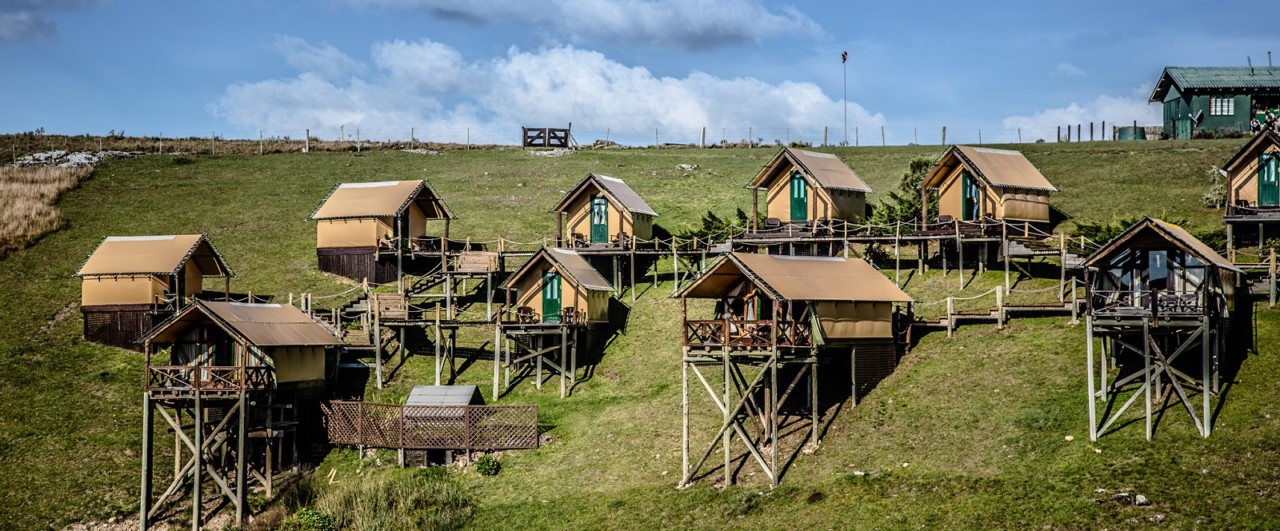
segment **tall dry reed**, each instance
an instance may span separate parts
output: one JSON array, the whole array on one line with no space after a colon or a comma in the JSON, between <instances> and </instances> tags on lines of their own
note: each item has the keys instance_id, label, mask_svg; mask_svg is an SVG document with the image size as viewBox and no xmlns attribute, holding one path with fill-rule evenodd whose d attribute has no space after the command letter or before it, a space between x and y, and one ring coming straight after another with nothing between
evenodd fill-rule
<instances>
[{"instance_id":1,"label":"tall dry reed","mask_svg":"<svg viewBox=\"0 0 1280 531\"><path fill-rule=\"evenodd\" d=\"M93 173L91 168L30 167L26 168L0 167L0 257L24 248L45 235L62 228L66 222L55 205L62 194L74 188Z\"/></svg>"}]
</instances>

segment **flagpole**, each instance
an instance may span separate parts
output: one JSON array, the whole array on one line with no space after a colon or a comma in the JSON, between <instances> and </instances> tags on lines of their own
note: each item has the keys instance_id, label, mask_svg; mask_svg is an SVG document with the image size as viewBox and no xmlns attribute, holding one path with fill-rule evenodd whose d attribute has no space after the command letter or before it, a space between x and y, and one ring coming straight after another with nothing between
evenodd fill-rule
<instances>
[{"instance_id":1,"label":"flagpole","mask_svg":"<svg viewBox=\"0 0 1280 531\"><path fill-rule=\"evenodd\" d=\"M842 98L843 106L844 131L843 132L844 139L843 144L846 148L848 146L847 129L847 124L848 120L847 113L847 58L848 54L846 50L842 55L843 83L843 94Z\"/></svg>"}]
</instances>

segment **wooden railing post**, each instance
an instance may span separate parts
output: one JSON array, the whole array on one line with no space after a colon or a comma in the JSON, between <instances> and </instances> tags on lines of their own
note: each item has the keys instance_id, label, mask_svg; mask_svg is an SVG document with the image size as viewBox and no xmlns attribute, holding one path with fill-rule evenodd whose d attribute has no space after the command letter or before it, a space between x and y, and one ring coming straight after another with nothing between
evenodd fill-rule
<instances>
[{"instance_id":1,"label":"wooden railing post","mask_svg":"<svg viewBox=\"0 0 1280 531\"><path fill-rule=\"evenodd\" d=\"M953 316L954 312L954 297L946 297L947 316L946 325L948 338L953 337L954 320Z\"/></svg>"},{"instance_id":2,"label":"wooden railing post","mask_svg":"<svg viewBox=\"0 0 1280 531\"><path fill-rule=\"evenodd\" d=\"M997 313L997 330L1003 330L1005 310L1004 309L1004 292L1002 287L998 286L995 290Z\"/></svg>"}]
</instances>

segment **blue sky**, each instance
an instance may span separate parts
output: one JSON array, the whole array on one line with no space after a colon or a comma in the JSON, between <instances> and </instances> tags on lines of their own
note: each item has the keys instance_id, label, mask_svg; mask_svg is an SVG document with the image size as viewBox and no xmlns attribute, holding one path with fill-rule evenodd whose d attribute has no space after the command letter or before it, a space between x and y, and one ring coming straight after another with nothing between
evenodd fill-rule
<instances>
[{"instance_id":1,"label":"blue sky","mask_svg":"<svg viewBox=\"0 0 1280 531\"><path fill-rule=\"evenodd\" d=\"M842 51L847 50L849 143L879 144L882 126L888 143L939 143L941 126L948 127L948 142L1006 141L1052 139L1057 125L1095 121L1157 123L1160 109L1145 100L1162 67L1266 63L1268 49L1280 55L1280 33L1247 22L1271 4L1258 1L901 2L865 1L784 3L759 0L546 0L539 2L412 0L226 0L215 2L76 0L0 0L0 62L6 75L1 87L0 128L9 133L44 128L47 132L104 134L113 129L135 135L255 137L262 134L300 138L307 128L317 137L407 138L411 131L424 140L514 143L522 126L560 126L573 121L576 140L585 143L604 137L635 144L662 142L696 142L703 126L710 141L746 138L821 141L824 126L833 144L842 139L844 123Z\"/></svg>"}]
</instances>

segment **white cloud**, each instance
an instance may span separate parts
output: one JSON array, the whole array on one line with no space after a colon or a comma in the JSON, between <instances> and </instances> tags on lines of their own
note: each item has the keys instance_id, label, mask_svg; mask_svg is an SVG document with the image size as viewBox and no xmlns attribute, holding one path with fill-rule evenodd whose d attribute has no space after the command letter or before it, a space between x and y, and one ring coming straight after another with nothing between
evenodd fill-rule
<instances>
[{"instance_id":1,"label":"white cloud","mask_svg":"<svg viewBox=\"0 0 1280 531\"><path fill-rule=\"evenodd\" d=\"M574 122L580 141L588 142L608 130L613 138L648 144L655 128L666 132L663 141L691 141L702 127L733 129L732 138L744 138L748 125L768 140L783 136L788 128L794 138L820 139L824 127L841 125L842 104L811 83L790 81L774 84L751 78L724 79L698 71L681 78L656 76L644 67L624 65L600 53L567 46L528 51L511 48L504 56L468 63L450 46L426 40L377 42L372 48L374 72L340 82L310 71L296 77L231 85L209 108L213 114L246 131L264 130L294 136L308 127L314 131L363 128L366 138L405 138L413 126L420 134L447 131L456 135L446 140L460 140L459 132L472 128L471 141L513 144L520 126L554 126ZM876 128L884 124L884 118L850 102L850 127Z\"/></svg>"},{"instance_id":2,"label":"white cloud","mask_svg":"<svg viewBox=\"0 0 1280 531\"><path fill-rule=\"evenodd\" d=\"M617 42L678 47L697 50L756 41L787 34L813 35L822 32L819 25L793 7L784 7L774 12L757 0L549 0L542 2L514 2L499 0L472 0L464 3L451 0L346 0L348 4L405 9L421 9L439 17L474 24L508 23L533 24L547 31L562 35L577 43Z\"/></svg>"},{"instance_id":3,"label":"white cloud","mask_svg":"<svg viewBox=\"0 0 1280 531\"><path fill-rule=\"evenodd\" d=\"M1051 142L1055 140L1059 126L1082 126L1082 133L1092 121L1100 126L1103 121L1113 125L1131 124L1135 120L1141 125L1150 125L1162 123L1162 107L1157 104L1148 104L1147 100L1152 88L1150 83L1137 88L1128 96L1103 95L1082 104L1072 102L1066 106L1042 110L1030 115L1019 115L1007 117L1002 121L1003 136L999 141L1012 142L1017 140L1019 130L1024 141L1031 142L1037 139L1043 139Z\"/></svg>"},{"instance_id":4,"label":"white cloud","mask_svg":"<svg viewBox=\"0 0 1280 531\"><path fill-rule=\"evenodd\" d=\"M1087 73L1082 69L1069 63L1061 62L1057 64L1052 73L1054 77L1062 76L1069 77L1078 77L1083 76Z\"/></svg>"},{"instance_id":5,"label":"white cloud","mask_svg":"<svg viewBox=\"0 0 1280 531\"><path fill-rule=\"evenodd\" d=\"M57 37L56 26L52 21L29 12L22 11L13 13L0 13L0 41L33 41Z\"/></svg>"},{"instance_id":6,"label":"white cloud","mask_svg":"<svg viewBox=\"0 0 1280 531\"><path fill-rule=\"evenodd\" d=\"M364 73L364 66L328 43L313 45L300 38L289 36L278 36L275 45L276 51L281 54L289 65L300 71L320 76L326 79L339 79L351 75L358 75Z\"/></svg>"}]
</instances>

